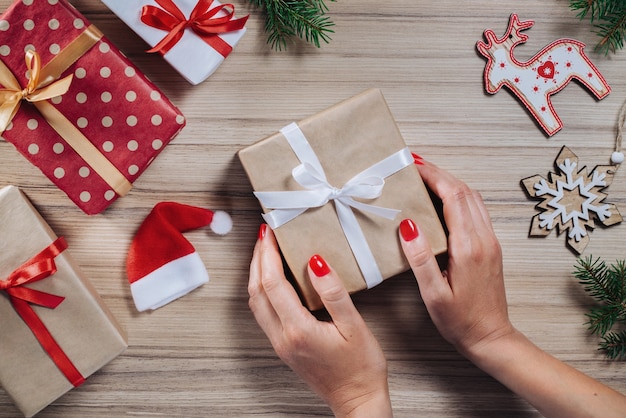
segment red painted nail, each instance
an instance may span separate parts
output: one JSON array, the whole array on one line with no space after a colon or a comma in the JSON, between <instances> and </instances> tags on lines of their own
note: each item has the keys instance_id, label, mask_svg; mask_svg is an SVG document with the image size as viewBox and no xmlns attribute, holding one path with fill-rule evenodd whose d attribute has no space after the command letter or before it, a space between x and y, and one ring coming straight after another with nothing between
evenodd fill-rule
<instances>
[{"instance_id":1,"label":"red painted nail","mask_svg":"<svg viewBox=\"0 0 626 418\"><path fill-rule=\"evenodd\" d=\"M423 165L424 164L422 160L424 159L419 155L413 152L411 153L414 159L414 164L421 165Z\"/></svg>"},{"instance_id":2,"label":"red painted nail","mask_svg":"<svg viewBox=\"0 0 626 418\"><path fill-rule=\"evenodd\" d=\"M410 219L405 219L400 223L399 230L400 228L400 233L403 239L407 242L411 241L415 239L419 236L419 232L415 223Z\"/></svg>"},{"instance_id":3,"label":"red painted nail","mask_svg":"<svg viewBox=\"0 0 626 418\"><path fill-rule=\"evenodd\" d=\"M328 265L324 259L320 255L316 254L311 257L309 261L309 265L314 273L317 277L322 277L330 273L330 269Z\"/></svg>"},{"instance_id":4,"label":"red painted nail","mask_svg":"<svg viewBox=\"0 0 626 418\"><path fill-rule=\"evenodd\" d=\"M261 240L265 237L267 230L267 224L263 223L262 225L261 223L258 233L258 239Z\"/></svg>"}]
</instances>

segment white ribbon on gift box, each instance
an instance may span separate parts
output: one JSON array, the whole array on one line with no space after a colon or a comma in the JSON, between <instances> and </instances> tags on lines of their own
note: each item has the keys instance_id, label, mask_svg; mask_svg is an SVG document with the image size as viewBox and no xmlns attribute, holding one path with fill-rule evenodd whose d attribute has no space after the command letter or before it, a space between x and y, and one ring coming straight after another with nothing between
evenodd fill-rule
<instances>
[{"instance_id":1,"label":"white ribbon on gift box","mask_svg":"<svg viewBox=\"0 0 626 418\"><path fill-rule=\"evenodd\" d=\"M408 148L400 150L359 173L351 179L340 189L329 184L320 162L303 133L295 122L279 130L286 139L301 163L291 171L295 181L307 190L289 191L255 192L257 198L270 212L263 214L263 218L273 230L290 221L309 209L323 206L330 201L334 202L340 224L369 289L381 283L383 278L362 230L352 209L353 208L392 220L401 211L372 205L360 202L353 198L374 199L381 196L385 182L385 178L414 163L412 155Z\"/></svg>"}]
</instances>

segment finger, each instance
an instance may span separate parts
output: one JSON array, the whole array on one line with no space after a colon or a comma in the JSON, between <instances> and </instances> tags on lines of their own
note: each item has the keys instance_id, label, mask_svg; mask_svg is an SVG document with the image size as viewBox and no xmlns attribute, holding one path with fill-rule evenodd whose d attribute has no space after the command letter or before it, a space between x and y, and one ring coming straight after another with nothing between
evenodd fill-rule
<instances>
[{"instance_id":1,"label":"finger","mask_svg":"<svg viewBox=\"0 0 626 418\"><path fill-rule=\"evenodd\" d=\"M446 278L442 275L430 245L426 236L420 233L419 227L410 219L406 219L401 222L399 230L401 245L406 257L419 285L420 292L424 301L427 305L430 300L450 294L450 286Z\"/></svg>"},{"instance_id":2,"label":"finger","mask_svg":"<svg viewBox=\"0 0 626 418\"><path fill-rule=\"evenodd\" d=\"M304 308L294 288L286 279L277 243L274 235L270 228L267 228L265 237L261 241L260 249L261 255L260 259L261 271L261 283L264 291L269 301L283 325L290 321L302 321L302 313L310 315L309 311Z\"/></svg>"},{"instance_id":3,"label":"finger","mask_svg":"<svg viewBox=\"0 0 626 418\"><path fill-rule=\"evenodd\" d=\"M416 165L416 166L421 177L424 182L435 194L441 198L449 194L448 190L457 188L457 185L462 182L446 170L442 169L430 161L425 160L421 160L422 164Z\"/></svg>"},{"instance_id":4,"label":"finger","mask_svg":"<svg viewBox=\"0 0 626 418\"><path fill-rule=\"evenodd\" d=\"M279 333L282 328L280 321L263 288L261 281L262 272L261 263L261 248L262 232L268 226L263 224L259 231L259 238L256 242L250 266L248 289L249 297L249 306L256 320L261 328L270 339L270 342Z\"/></svg>"},{"instance_id":5,"label":"finger","mask_svg":"<svg viewBox=\"0 0 626 418\"><path fill-rule=\"evenodd\" d=\"M491 217L487 209L481 194L475 190L474 196L478 210L479 211L485 225L489 230L492 234L494 231L492 222Z\"/></svg>"},{"instance_id":6,"label":"finger","mask_svg":"<svg viewBox=\"0 0 626 418\"><path fill-rule=\"evenodd\" d=\"M481 201L478 192L471 190L467 193L466 198L467 204L471 218L466 221L468 222L472 222L475 230L478 235L488 232L489 228L484 218L482 211L481 211L479 202Z\"/></svg>"},{"instance_id":7,"label":"finger","mask_svg":"<svg viewBox=\"0 0 626 418\"><path fill-rule=\"evenodd\" d=\"M335 272L320 255L313 255L309 261L308 268L308 273L313 286L340 333L348 340L350 334L349 330L355 326L360 325L363 321L361 315L359 314L342 282Z\"/></svg>"},{"instance_id":8,"label":"finger","mask_svg":"<svg viewBox=\"0 0 626 418\"><path fill-rule=\"evenodd\" d=\"M249 293L256 293L255 289L261 288L260 271L261 273L260 258L260 248L261 240L265 234L267 226L266 224L262 224L260 227L257 240L254 247L252 257L250 264L250 270L248 287Z\"/></svg>"},{"instance_id":9,"label":"finger","mask_svg":"<svg viewBox=\"0 0 626 418\"><path fill-rule=\"evenodd\" d=\"M426 185L442 200L444 217L451 235L450 238L455 239L455 232L473 233L474 225L472 221L472 214L468 200L471 196L472 192L468 186L447 171L440 168L430 162L424 161L424 164L417 166L420 174Z\"/></svg>"},{"instance_id":10,"label":"finger","mask_svg":"<svg viewBox=\"0 0 626 418\"><path fill-rule=\"evenodd\" d=\"M450 173L427 161L422 160L422 164L417 166L421 176L427 186L441 198L444 205L444 217L451 232L466 232L461 236L451 233L450 237L453 242L457 239L461 241L466 240L475 235L481 235L487 232L493 234L494 232L490 215L479 192L473 191L464 183Z\"/></svg>"}]
</instances>

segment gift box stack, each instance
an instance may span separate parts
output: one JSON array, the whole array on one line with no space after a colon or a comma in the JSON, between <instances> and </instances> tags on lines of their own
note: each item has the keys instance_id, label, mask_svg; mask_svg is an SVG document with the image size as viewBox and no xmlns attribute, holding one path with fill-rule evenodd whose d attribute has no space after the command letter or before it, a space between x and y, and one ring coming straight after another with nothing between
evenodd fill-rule
<instances>
[{"instance_id":1,"label":"gift box stack","mask_svg":"<svg viewBox=\"0 0 626 418\"><path fill-rule=\"evenodd\" d=\"M0 17L0 134L88 215L100 214L117 199L129 193L133 184L185 125L185 117L163 93L67 0L16 0ZM128 346L125 334L92 285L72 259L64 239L57 237L22 192L15 186L0 188L0 235L0 335L0 384L25 416L32 416L71 389L80 385L92 374L119 355ZM222 63L245 32L246 18L234 18L234 7L209 0L178 2L180 10L172 0L134 1L108 2L112 9L139 32L164 58L194 84L204 80ZM203 220L211 221L214 217L212 211L203 211ZM181 236L178 241L191 248Z\"/></svg>"}]
</instances>

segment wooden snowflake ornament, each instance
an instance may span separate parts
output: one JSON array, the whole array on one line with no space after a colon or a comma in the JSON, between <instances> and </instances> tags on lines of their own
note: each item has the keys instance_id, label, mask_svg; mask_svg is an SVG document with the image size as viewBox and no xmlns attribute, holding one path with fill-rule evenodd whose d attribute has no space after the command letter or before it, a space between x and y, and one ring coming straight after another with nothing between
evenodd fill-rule
<instances>
[{"instance_id":1,"label":"wooden snowflake ornament","mask_svg":"<svg viewBox=\"0 0 626 418\"><path fill-rule=\"evenodd\" d=\"M552 136L562 128L562 123L552 105L550 96L560 91L574 78L591 91L599 100L610 94L610 87L597 69L583 51L585 45L581 42L569 39L560 39L551 43L526 62L520 62L513 55L514 48L529 38L520 32L534 26L534 21L520 21L516 14L511 14L508 29L502 38L498 38L492 30L485 30L484 35L487 42L477 41L477 49L487 60L484 72L485 90L492 95L496 93L505 85L524 105L548 135Z\"/></svg>"},{"instance_id":2,"label":"wooden snowflake ornament","mask_svg":"<svg viewBox=\"0 0 626 418\"><path fill-rule=\"evenodd\" d=\"M541 200L535 207L541 212L534 216L531 223L529 236L547 236L556 227L558 236L567 230L567 244L580 255L589 243L589 230L594 228L596 220L605 226L609 226L622 222L622 217L614 204L603 203L607 195L602 191L612 183L616 168L614 165L598 165L588 174L585 166L578 170L578 157L568 148L564 146L559 153L555 161L556 172L550 172L547 179L538 175L522 179L521 183L530 198Z\"/></svg>"}]
</instances>

